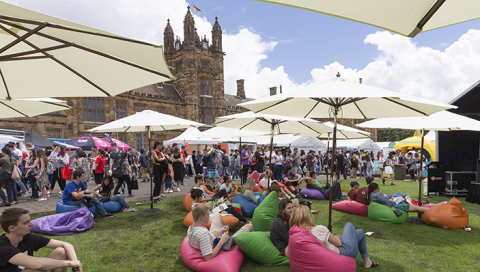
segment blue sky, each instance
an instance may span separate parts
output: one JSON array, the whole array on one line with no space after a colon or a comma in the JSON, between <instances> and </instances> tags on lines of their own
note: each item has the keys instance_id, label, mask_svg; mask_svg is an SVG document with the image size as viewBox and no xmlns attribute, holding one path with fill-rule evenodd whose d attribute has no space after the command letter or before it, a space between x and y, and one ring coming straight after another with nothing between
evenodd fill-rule
<instances>
[{"instance_id":1,"label":"blue sky","mask_svg":"<svg viewBox=\"0 0 480 272\"><path fill-rule=\"evenodd\" d=\"M211 28L217 15L223 31L223 48L225 52L225 93L236 94L236 79L245 79L246 94L250 97L257 98L268 95L268 88L282 84L284 91L292 91L299 87L334 77L337 72L341 72L342 76L354 79L363 78L366 84L446 102L452 99L480 79L480 20L473 21L423 33L412 39L397 35L374 27L304 10L249 0L198 0L188 2L181 0L4 0L10 3L118 34L159 44L163 44L163 31L168 17L176 34L183 38L183 20L188 4L193 4L202 10L200 16L194 16L199 36L211 37Z\"/></svg>"}]
</instances>

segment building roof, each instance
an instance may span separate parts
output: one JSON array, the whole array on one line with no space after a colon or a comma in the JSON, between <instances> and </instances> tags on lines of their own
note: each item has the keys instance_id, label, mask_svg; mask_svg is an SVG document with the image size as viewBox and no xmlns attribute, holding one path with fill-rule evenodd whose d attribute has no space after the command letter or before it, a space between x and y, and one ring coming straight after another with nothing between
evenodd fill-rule
<instances>
[{"instance_id":1,"label":"building roof","mask_svg":"<svg viewBox=\"0 0 480 272\"><path fill-rule=\"evenodd\" d=\"M236 107L238 104L254 100L253 98L248 98L248 97L244 100L238 96L234 95L226 94L224 96L225 103L225 107Z\"/></svg>"},{"instance_id":2,"label":"building roof","mask_svg":"<svg viewBox=\"0 0 480 272\"><path fill-rule=\"evenodd\" d=\"M181 101L185 100L183 98L173 85L164 83L157 83L159 84L155 84L147 86L132 90L133 95L134 94L141 94L161 97L162 98L176 100Z\"/></svg>"},{"instance_id":3,"label":"building roof","mask_svg":"<svg viewBox=\"0 0 480 272\"><path fill-rule=\"evenodd\" d=\"M479 120L480 120L480 110L478 107L478 101L480 101L480 80L479 80L462 93L452 100L449 104L454 105L458 107L457 109L450 109L451 112L462 115Z\"/></svg>"}]
</instances>

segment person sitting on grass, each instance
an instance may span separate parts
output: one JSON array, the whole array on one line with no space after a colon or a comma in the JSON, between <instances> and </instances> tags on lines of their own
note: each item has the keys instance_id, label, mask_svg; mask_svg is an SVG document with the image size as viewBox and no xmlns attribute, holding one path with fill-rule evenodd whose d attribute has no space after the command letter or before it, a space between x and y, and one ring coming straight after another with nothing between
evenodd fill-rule
<instances>
[{"instance_id":1,"label":"person sitting on grass","mask_svg":"<svg viewBox=\"0 0 480 272\"><path fill-rule=\"evenodd\" d=\"M101 184L97 185L92 191L97 195L98 199L102 202L115 201L120 203L123 209L123 212L133 212L138 211L138 210L129 206L126 202L123 196L124 195L119 194L119 195L112 196L111 192L114 187L113 180L114 179L110 176L106 176L103 180Z\"/></svg>"},{"instance_id":2,"label":"person sitting on grass","mask_svg":"<svg viewBox=\"0 0 480 272\"><path fill-rule=\"evenodd\" d=\"M203 201L209 201L218 199L222 197L223 197L226 199L228 199L228 195L226 191L227 190L219 190L212 196L206 193L202 187L203 183L204 185L203 178L201 175L196 175L194 181L195 179L195 187L192 188L192 192L194 189L198 189L202 191L203 193ZM211 178L209 178L209 179L211 183Z\"/></svg>"},{"instance_id":3,"label":"person sitting on grass","mask_svg":"<svg viewBox=\"0 0 480 272\"><path fill-rule=\"evenodd\" d=\"M73 180L68 183L65 187L63 195L63 204L66 205L78 206L83 207L87 207L87 200L90 199L96 207L98 211L103 218L108 218L115 217L115 215L106 212L101 203L98 199L95 194L91 193L91 192L83 182L84 178L84 171L80 169L75 169L72 174Z\"/></svg>"},{"instance_id":4,"label":"person sitting on grass","mask_svg":"<svg viewBox=\"0 0 480 272\"><path fill-rule=\"evenodd\" d=\"M291 200L287 199L282 199L279 203L279 207L277 217L273 222L270 229L270 238L273 244L280 252L282 256L288 257L289 230L289 219L294 209L294 206Z\"/></svg>"},{"instance_id":5,"label":"person sitting on grass","mask_svg":"<svg viewBox=\"0 0 480 272\"><path fill-rule=\"evenodd\" d=\"M222 203L226 204L227 208L222 211L225 211L237 218L242 222L247 224L248 220L241 215L231 204L229 200L224 198ZM192 200L193 198L192 207L192 211L194 207L202 202L209 201L203 198L203 193L204 192L199 189L192 189L191 194ZM214 201L213 201L207 206L210 210L212 209L214 205ZM213 213L210 213L212 217L213 217Z\"/></svg>"},{"instance_id":6,"label":"person sitting on grass","mask_svg":"<svg viewBox=\"0 0 480 272\"><path fill-rule=\"evenodd\" d=\"M335 201L342 201L341 197L342 195L340 183L337 179L333 182L333 186L330 186L328 182L326 186L322 187L316 185L316 176L315 172L310 172L310 176L306 178L307 183L306 187L309 189L314 189L320 191L326 200L328 200L330 196L330 190L333 190L333 198L331 198Z\"/></svg>"},{"instance_id":7,"label":"person sitting on grass","mask_svg":"<svg viewBox=\"0 0 480 272\"><path fill-rule=\"evenodd\" d=\"M255 181L254 179L249 177L246 181L244 195L248 197L254 201L256 205L257 202L257 199L254 192L253 192L255 185ZM271 170L266 170L269 171Z\"/></svg>"},{"instance_id":8,"label":"person sitting on grass","mask_svg":"<svg viewBox=\"0 0 480 272\"><path fill-rule=\"evenodd\" d=\"M301 176L300 175L293 172L292 171L292 167L290 166L286 166L283 172L282 177L282 183L286 186L284 187L288 187L288 190L294 194L297 195L297 191L299 188Z\"/></svg>"},{"instance_id":9,"label":"person sitting on grass","mask_svg":"<svg viewBox=\"0 0 480 272\"><path fill-rule=\"evenodd\" d=\"M274 180L272 180L273 173L272 172L270 169L268 169L264 171L264 176L258 184L258 187L266 193L266 192L268 189L269 185L271 185Z\"/></svg>"},{"instance_id":10,"label":"person sitting on grass","mask_svg":"<svg viewBox=\"0 0 480 272\"><path fill-rule=\"evenodd\" d=\"M347 194L347 200L355 200L356 196L357 195L360 183L356 180L352 180L350 183L351 189Z\"/></svg>"},{"instance_id":11,"label":"person sitting on grass","mask_svg":"<svg viewBox=\"0 0 480 272\"><path fill-rule=\"evenodd\" d=\"M368 199L368 187L362 187L361 189L360 187L355 195L355 198L351 199L369 206L370 202ZM366 179L367 186L373 182L374 180L375 179L371 176L367 176Z\"/></svg>"},{"instance_id":12,"label":"person sitting on grass","mask_svg":"<svg viewBox=\"0 0 480 272\"><path fill-rule=\"evenodd\" d=\"M189 239L189 244L193 247L201 251L201 253L205 261L208 261L216 257L220 251L223 245L227 242L229 237L228 232L228 226L223 226L222 215L219 213L214 214L212 219L210 219L209 208L203 204L197 204L192 209L193 225L188 228L187 235ZM254 228L252 224L246 224L231 237L234 237L241 233L254 231ZM220 237L220 240L214 248L213 244L215 237ZM211 220L211 225L210 230L203 226Z\"/></svg>"},{"instance_id":13,"label":"person sitting on grass","mask_svg":"<svg viewBox=\"0 0 480 272\"><path fill-rule=\"evenodd\" d=\"M395 208L405 212L417 212L422 213L428 210L430 208L418 206L406 203L402 204L397 204L391 200L389 200L380 190L380 186L376 183L372 183L368 185L368 197L369 201L374 202L376 202L385 205L389 207L395 207Z\"/></svg>"},{"instance_id":14,"label":"person sitting on grass","mask_svg":"<svg viewBox=\"0 0 480 272\"><path fill-rule=\"evenodd\" d=\"M68 267L72 267L72 271L82 271L82 264L77 258L74 247L69 243L48 238L30 233L30 230L33 224L30 220L29 211L21 208L12 208L4 210L0 217L0 224L2 228L6 233L0 236L0 271L5 272L16 272L21 271L25 272L42 271L66 272ZM33 253L41 248L45 248L54 249L45 257L33 257Z\"/></svg>"},{"instance_id":15,"label":"person sitting on grass","mask_svg":"<svg viewBox=\"0 0 480 272\"><path fill-rule=\"evenodd\" d=\"M346 223L343 228L342 238L335 237L325 226L317 225L316 226L312 215L308 208L301 205L294 210L290 217L289 223L290 229L294 225L305 228L311 232L322 246L340 255L355 258L359 251L364 261L364 268L369 268L378 267L380 263L373 262L370 260L367 249L365 234L363 230L355 228L351 222Z\"/></svg>"}]
</instances>

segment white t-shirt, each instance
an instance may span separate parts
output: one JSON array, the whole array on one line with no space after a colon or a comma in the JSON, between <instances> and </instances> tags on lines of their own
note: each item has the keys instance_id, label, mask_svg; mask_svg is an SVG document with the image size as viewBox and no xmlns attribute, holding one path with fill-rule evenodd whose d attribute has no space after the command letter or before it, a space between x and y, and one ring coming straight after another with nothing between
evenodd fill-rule
<instances>
[{"instance_id":1,"label":"white t-shirt","mask_svg":"<svg viewBox=\"0 0 480 272\"><path fill-rule=\"evenodd\" d=\"M276 165L282 165L283 161L283 155L278 156L277 154L276 157L278 160L277 162L276 160Z\"/></svg>"},{"instance_id":2,"label":"white t-shirt","mask_svg":"<svg viewBox=\"0 0 480 272\"><path fill-rule=\"evenodd\" d=\"M227 193L230 193L232 187L231 183L227 185L224 183L220 186L219 190L225 189Z\"/></svg>"},{"instance_id":3,"label":"white t-shirt","mask_svg":"<svg viewBox=\"0 0 480 272\"><path fill-rule=\"evenodd\" d=\"M203 226L199 227L194 227L190 226L188 229L187 236L189 238L189 242L191 246L195 248L200 250L202 254L202 256L206 256L211 254L213 251L213 242L214 238L215 238L213 234L211 234L207 228Z\"/></svg>"},{"instance_id":4,"label":"white t-shirt","mask_svg":"<svg viewBox=\"0 0 480 272\"><path fill-rule=\"evenodd\" d=\"M268 150L265 154L265 165L268 165L269 161L269 159L266 159L270 157L271 152L269 151ZM271 159L272 164L275 164L276 162L276 157L274 156L276 156L274 153Z\"/></svg>"},{"instance_id":5,"label":"white t-shirt","mask_svg":"<svg viewBox=\"0 0 480 272\"><path fill-rule=\"evenodd\" d=\"M319 242L322 246L333 251L334 250L336 246L329 242L328 239L331 233L330 232L327 228L321 225L316 225L311 231L311 232Z\"/></svg>"},{"instance_id":6,"label":"white t-shirt","mask_svg":"<svg viewBox=\"0 0 480 272\"><path fill-rule=\"evenodd\" d=\"M269 185L268 178L263 178L260 182L263 188L265 188L269 187ZM271 185L273 181L272 177L270 177L270 185Z\"/></svg>"}]
</instances>

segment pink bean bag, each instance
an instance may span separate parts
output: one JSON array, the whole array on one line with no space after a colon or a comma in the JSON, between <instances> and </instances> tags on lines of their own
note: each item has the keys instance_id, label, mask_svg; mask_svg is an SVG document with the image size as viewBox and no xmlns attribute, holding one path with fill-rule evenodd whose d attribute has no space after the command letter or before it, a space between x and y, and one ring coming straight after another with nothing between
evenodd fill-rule
<instances>
[{"instance_id":1,"label":"pink bean bag","mask_svg":"<svg viewBox=\"0 0 480 272\"><path fill-rule=\"evenodd\" d=\"M259 180L258 179L258 173L256 170L252 172L249 177L254 179L256 184L258 184Z\"/></svg>"},{"instance_id":2,"label":"pink bean bag","mask_svg":"<svg viewBox=\"0 0 480 272\"><path fill-rule=\"evenodd\" d=\"M344 212L358 215L363 216L368 216L368 205L355 201L349 200L345 200L336 203L332 205L332 208L336 210Z\"/></svg>"},{"instance_id":3,"label":"pink bean bag","mask_svg":"<svg viewBox=\"0 0 480 272\"><path fill-rule=\"evenodd\" d=\"M200 272L238 272L244 258L244 255L238 246L234 246L232 250L228 251L221 251L216 257L209 261L205 261L202 255L200 250L196 249L190 245L188 237L185 238L181 246L181 255L182 259L186 266L195 271Z\"/></svg>"},{"instance_id":4,"label":"pink bean bag","mask_svg":"<svg viewBox=\"0 0 480 272\"><path fill-rule=\"evenodd\" d=\"M354 258L352 258L340 255L322 246L317 240L311 232L304 228L294 225L289 232L289 255L290 267L293 272L306 272L310 271L314 272L321 271L333 271L337 272L350 271L356 271L356 262Z\"/></svg>"},{"instance_id":5,"label":"pink bean bag","mask_svg":"<svg viewBox=\"0 0 480 272\"><path fill-rule=\"evenodd\" d=\"M258 184L255 184L253 191L254 192L258 192L259 190Z\"/></svg>"}]
</instances>

